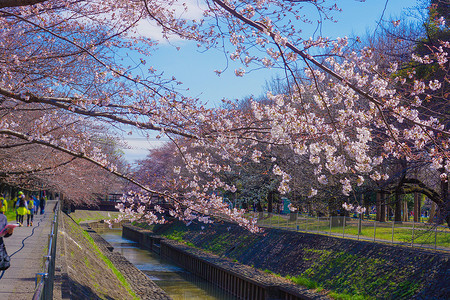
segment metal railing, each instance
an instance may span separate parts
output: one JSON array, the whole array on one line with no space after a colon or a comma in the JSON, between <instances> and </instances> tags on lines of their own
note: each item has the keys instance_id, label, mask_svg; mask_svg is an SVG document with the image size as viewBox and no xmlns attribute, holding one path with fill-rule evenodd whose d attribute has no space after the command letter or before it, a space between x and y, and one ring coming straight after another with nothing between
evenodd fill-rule
<instances>
[{"instance_id":1,"label":"metal railing","mask_svg":"<svg viewBox=\"0 0 450 300\"><path fill-rule=\"evenodd\" d=\"M57 234L58 226L59 210L59 202L57 202L55 206L54 213L55 211L53 222L52 220L51 232L49 235L48 246L48 250L47 255L43 256L44 262L43 272L39 273L36 273L36 285L34 294L32 300L38 300L53 299L53 288L54 282L55 264L56 256Z\"/></svg>"},{"instance_id":2,"label":"metal railing","mask_svg":"<svg viewBox=\"0 0 450 300\"><path fill-rule=\"evenodd\" d=\"M265 212L261 213L250 213L253 218L257 218L259 226L276 228L329 235L332 236L377 242L381 242L404 245L412 247L423 248L450 252L450 228L430 223L414 222L396 222L392 221L382 222L340 216L322 217L314 217L299 213L287 214L270 214Z\"/></svg>"}]
</instances>

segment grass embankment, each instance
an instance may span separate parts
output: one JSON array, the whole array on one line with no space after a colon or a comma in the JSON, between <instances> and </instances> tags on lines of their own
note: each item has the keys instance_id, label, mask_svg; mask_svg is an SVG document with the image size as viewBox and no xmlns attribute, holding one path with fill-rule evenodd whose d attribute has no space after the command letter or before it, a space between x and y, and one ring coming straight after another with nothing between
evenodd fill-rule
<instances>
[{"instance_id":1,"label":"grass embankment","mask_svg":"<svg viewBox=\"0 0 450 300\"><path fill-rule=\"evenodd\" d=\"M314 252L320 256L309 268L300 275L286 277L297 283L313 289L331 289L329 296L336 299L375 299L375 297L369 295L378 295L382 289L384 295L389 295L393 299L408 299L416 293L420 287L419 283L410 281L409 275L413 270L412 266L406 266L393 272L379 272L384 268L392 270L390 263L382 259L373 259L360 256L341 251L335 252L324 250L306 249L306 252Z\"/></svg>"},{"instance_id":2,"label":"grass embankment","mask_svg":"<svg viewBox=\"0 0 450 300\"><path fill-rule=\"evenodd\" d=\"M81 297L90 297L104 299L140 299L132 290L128 282L112 263L100 250L90 235L77 224L63 214L61 214L63 225L59 230L60 234L59 243L63 238L65 241L65 258L68 268L68 275L74 287L72 289L74 293L79 293Z\"/></svg>"},{"instance_id":3,"label":"grass embankment","mask_svg":"<svg viewBox=\"0 0 450 300\"><path fill-rule=\"evenodd\" d=\"M232 248L234 243L236 245L251 243L251 239L247 236L233 237L233 243L230 243L230 239L231 235L227 233L223 233L223 234L212 239L205 245L203 245L202 250L218 255L224 255L228 249ZM166 232L160 233L163 237L183 243L189 246L195 247L194 244L184 239L184 235L188 233L182 228L183 226L176 225ZM290 280L294 283L308 288L317 292L323 292L323 287L317 282L304 276L292 276L286 275L285 278ZM358 300L363 299L371 299L366 297L362 298L355 298L356 295L352 295L330 292L327 295L334 299L354 299ZM279 274L274 273L266 268L264 272L275 276L284 277ZM234 258L233 261L238 262Z\"/></svg>"},{"instance_id":4,"label":"grass embankment","mask_svg":"<svg viewBox=\"0 0 450 300\"><path fill-rule=\"evenodd\" d=\"M296 256L289 258L279 251L275 256L270 253L273 247L283 246L283 239L270 238L264 235L253 235L241 229L227 229L227 225L213 227L207 226L202 230L192 225L187 227L179 223L156 232L165 237L186 243L219 255L224 255L235 261L240 261L246 253L250 253L254 256L260 255L259 261L252 261L267 273L271 273L281 277L270 270L277 261L283 261L284 266L278 265L273 270L280 268L286 270L277 273L283 273L283 277L317 292L325 293L330 297L336 299L374 299L379 298L408 299L419 292L423 286L424 280L418 265L412 260L410 264L398 265L396 260L390 260L379 249L376 255L366 255L351 248L347 249L316 249L314 243L306 244L301 241L302 236L288 238L292 240L299 239L298 244L295 240L289 251L296 251ZM292 272L287 271L286 265L296 265ZM381 247L387 246L377 245Z\"/></svg>"},{"instance_id":5,"label":"grass embankment","mask_svg":"<svg viewBox=\"0 0 450 300\"><path fill-rule=\"evenodd\" d=\"M87 232L83 230L83 234L86 239L88 240L91 245L93 250L97 253L97 255L113 272L114 273L130 295L135 299L139 299L136 294L132 291L130 286L126 279L124 277L117 269L113 264L100 250L93 239ZM87 263L86 266L88 267Z\"/></svg>"}]
</instances>

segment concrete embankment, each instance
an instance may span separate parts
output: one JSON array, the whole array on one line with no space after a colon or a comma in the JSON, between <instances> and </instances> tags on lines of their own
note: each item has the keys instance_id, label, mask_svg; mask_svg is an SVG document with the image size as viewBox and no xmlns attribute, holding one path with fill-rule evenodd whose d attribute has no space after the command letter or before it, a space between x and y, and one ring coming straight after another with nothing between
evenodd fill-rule
<instances>
[{"instance_id":1,"label":"concrete embankment","mask_svg":"<svg viewBox=\"0 0 450 300\"><path fill-rule=\"evenodd\" d=\"M56 263L56 279L54 293L54 299L140 299L165 300L171 298L145 275L120 254L112 251L112 247L100 236L87 225L79 226L69 217L62 213L60 217L59 226L57 251L58 255Z\"/></svg>"},{"instance_id":2,"label":"concrete embankment","mask_svg":"<svg viewBox=\"0 0 450 300\"><path fill-rule=\"evenodd\" d=\"M172 240L162 238L154 234L150 231L131 225L123 225L123 236L140 244L140 246L159 253L163 257L169 259L193 273L220 287L240 299L286 299L290 300L301 299L329 299L323 295L315 293L310 290L294 284L287 280L268 274L256 269L210 253L200 250Z\"/></svg>"},{"instance_id":3,"label":"concrete embankment","mask_svg":"<svg viewBox=\"0 0 450 300\"><path fill-rule=\"evenodd\" d=\"M399 246L345 239L327 236L273 229L265 229L261 234L252 234L238 226L220 222L207 225L193 223L188 227L181 223L175 222L171 224L154 227L153 230L156 234L186 241L197 247L252 267L284 276L297 277L305 283L315 285L336 294L373 299L450 299L450 269L449 254L422 250Z\"/></svg>"}]
</instances>

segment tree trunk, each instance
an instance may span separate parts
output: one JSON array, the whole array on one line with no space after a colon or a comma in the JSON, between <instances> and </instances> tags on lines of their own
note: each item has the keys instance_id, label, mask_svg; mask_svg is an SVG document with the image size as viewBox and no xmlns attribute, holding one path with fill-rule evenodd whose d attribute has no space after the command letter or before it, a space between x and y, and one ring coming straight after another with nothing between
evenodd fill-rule
<instances>
[{"instance_id":1,"label":"tree trunk","mask_svg":"<svg viewBox=\"0 0 450 300\"><path fill-rule=\"evenodd\" d=\"M264 218L264 213L265 212L261 211L259 213L258 219L261 220Z\"/></svg>"},{"instance_id":2,"label":"tree trunk","mask_svg":"<svg viewBox=\"0 0 450 300\"><path fill-rule=\"evenodd\" d=\"M402 202L403 206L403 222L408 222L409 220L409 216L408 205L407 200L403 200Z\"/></svg>"},{"instance_id":3,"label":"tree trunk","mask_svg":"<svg viewBox=\"0 0 450 300\"><path fill-rule=\"evenodd\" d=\"M385 193L382 193L381 196L380 214L380 217L379 222L386 222L386 198L387 198Z\"/></svg>"},{"instance_id":4,"label":"tree trunk","mask_svg":"<svg viewBox=\"0 0 450 300\"><path fill-rule=\"evenodd\" d=\"M402 203L400 194L396 192L395 195L395 204L394 217L394 221L397 222L402 222L402 213L401 215L402 209Z\"/></svg>"},{"instance_id":5,"label":"tree trunk","mask_svg":"<svg viewBox=\"0 0 450 300\"><path fill-rule=\"evenodd\" d=\"M433 220L435 216L436 208L436 203L434 202L432 202L431 209L429 215L428 223L433 223Z\"/></svg>"},{"instance_id":6,"label":"tree trunk","mask_svg":"<svg viewBox=\"0 0 450 300\"><path fill-rule=\"evenodd\" d=\"M369 219L370 215L370 205L366 204L368 205L365 206L366 210L365 214L367 219Z\"/></svg>"},{"instance_id":7,"label":"tree trunk","mask_svg":"<svg viewBox=\"0 0 450 300\"><path fill-rule=\"evenodd\" d=\"M413 211L414 217L414 222L420 222L421 210L421 203L420 194L416 192L415 194L414 192L414 213Z\"/></svg>"},{"instance_id":8,"label":"tree trunk","mask_svg":"<svg viewBox=\"0 0 450 300\"><path fill-rule=\"evenodd\" d=\"M269 192L268 197L268 212L270 215L273 211L273 193L271 192Z\"/></svg>"},{"instance_id":9,"label":"tree trunk","mask_svg":"<svg viewBox=\"0 0 450 300\"><path fill-rule=\"evenodd\" d=\"M263 212L263 209L260 201L258 201L256 207L257 211L259 212Z\"/></svg>"},{"instance_id":10,"label":"tree trunk","mask_svg":"<svg viewBox=\"0 0 450 300\"><path fill-rule=\"evenodd\" d=\"M296 221L297 219L297 212L290 212L290 217L289 221L293 222L291 221Z\"/></svg>"},{"instance_id":11,"label":"tree trunk","mask_svg":"<svg viewBox=\"0 0 450 300\"><path fill-rule=\"evenodd\" d=\"M443 205L439 208L441 220L446 222L449 227L450 225L450 202L448 199L447 202L442 204Z\"/></svg>"}]
</instances>

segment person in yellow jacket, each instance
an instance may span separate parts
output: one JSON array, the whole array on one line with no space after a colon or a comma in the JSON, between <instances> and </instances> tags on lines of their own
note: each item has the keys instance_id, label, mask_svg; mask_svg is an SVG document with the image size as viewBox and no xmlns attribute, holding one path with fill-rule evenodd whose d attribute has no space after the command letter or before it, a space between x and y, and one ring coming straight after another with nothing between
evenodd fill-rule
<instances>
[{"instance_id":1,"label":"person in yellow jacket","mask_svg":"<svg viewBox=\"0 0 450 300\"><path fill-rule=\"evenodd\" d=\"M2 205L0 209L0 213L5 214L6 214L7 210L7 206L8 206L7 202L3 196L0 196L0 201L1 205Z\"/></svg>"},{"instance_id":2,"label":"person in yellow jacket","mask_svg":"<svg viewBox=\"0 0 450 300\"><path fill-rule=\"evenodd\" d=\"M30 197L28 202L27 205L28 210L27 213L27 227L32 226L33 226L33 221L35 206L36 206L34 200L34 196ZM30 221L31 218L31 223Z\"/></svg>"},{"instance_id":3,"label":"person in yellow jacket","mask_svg":"<svg viewBox=\"0 0 450 300\"><path fill-rule=\"evenodd\" d=\"M16 204L17 210L18 220L19 226L23 226L24 215L28 214L28 211L27 202L23 193L19 191L19 195L18 200Z\"/></svg>"}]
</instances>

